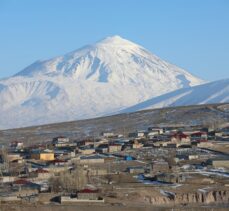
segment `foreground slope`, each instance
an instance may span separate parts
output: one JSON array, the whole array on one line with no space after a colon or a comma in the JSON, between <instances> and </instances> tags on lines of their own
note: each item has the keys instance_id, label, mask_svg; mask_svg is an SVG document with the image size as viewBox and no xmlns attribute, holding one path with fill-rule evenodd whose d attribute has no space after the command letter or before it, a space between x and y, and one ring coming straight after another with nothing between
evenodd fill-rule
<instances>
[{"instance_id":1,"label":"foreground slope","mask_svg":"<svg viewBox=\"0 0 229 211\"><path fill-rule=\"evenodd\" d=\"M20 127L81 119L96 117L110 114L134 105L156 96L184 87L189 87L203 83L203 81L180 68L166 62L151 53L142 47L134 43L117 36L113 36L105 39L93 45L89 45L65 55L44 61L38 61L18 73L13 77L0 81L0 129Z\"/></svg>"},{"instance_id":2,"label":"foreground slope","mask_svg":"<svg viewBox=\"0 0 229 211\"><path fill-rule=\"evenodd\" d=\"M188 88L185 88L174 91L145 101L128 108L123 110L122 112L132 112L140 110L155 108L175 106L194 105L202 104L223 103L229 102L229 79L223 79L225 80L221 80L192 87Z\"/></svg>"}]
</instances>

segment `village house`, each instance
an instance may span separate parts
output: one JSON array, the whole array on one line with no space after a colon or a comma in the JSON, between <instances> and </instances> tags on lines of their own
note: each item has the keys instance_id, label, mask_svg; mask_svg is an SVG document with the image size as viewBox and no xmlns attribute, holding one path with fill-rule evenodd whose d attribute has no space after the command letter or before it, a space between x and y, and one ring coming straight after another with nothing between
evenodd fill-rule
<instances>
[{"instance_id":1,"label":"village house","mask_svg":"<svg viewBox=\"0 0 229 211\"><path fill-rule=\"evenodd\" d=\"M162 174L157 174L156 176L156 180L160 182L169 183L178 183L183 182L185 181L185 177L182 174L180 175L168 173L160 173Z\"/></svg>"},{"instance_id":2,"label":"village house","mask_svg":"<svg viewBox=\"0 0 229 211\"><path fill-rule=\"evenodd\" d=\"M108 151L108 149L109 145L107 144L101 144L96 148L96 152L101 153L107 153Z\"/></svg>"},{"instance_id":3,"label":"village house","mask_svg":"<svg viewBox=\"0 0 229 211\"><path fill-rule=\"evenodd\" d=\"M134 166L130 167L127 167L127 172L131 174L141 174L145 173L145 170L143 166Z\"/></svg>"},{"instance_id":4,"label":"village house","mask_svg":"<svg viewBox=\"0 0 229 211\"><path fill-rule=\"evenodd\" d=\"M120 144L110 144L108 147L109 154L110 153L117 152L122 150L122 145Z\"/></svg>"},{"instance_id":5,"label":"village house","mask_svg":"<svg viewBox=\"0 0 229 211\"><path fill-rule=\"evenodd\" d=\"M193 154L192 155L188 155L188 159L190 160L194 160L199 158L199 155L195 154L197 155Z\"/></svg>"},{"instance_id":6,"label":"village house","mask_svg":"<svg viewBox=\"0 0 229 211\"><path fill-rule=\"evenodd\" d=\"M40 187L39 185L30 181L23 179L19 179L13 182L12 181L12 185L14 189L15 190L21 191L24 190L31 190L38 191ZM19 193L20 195L20 192Z\"/></svg>"},{"instance_id":7,"label":"village house","mask_svg":"<svg viewBox=\"0 0 229 211\"><path fill-rule=\"evenodd\" d=\"M108 174L108 169L106 168L88 168L87 171L88 171L88 175L91 176L103 176Z\"/></svg>"},{"instance_id":8,"label":"village house","mask_svg":"<svg viewBox=\"0 0 229 211\"><path fill-rule=\"evenodd\" d=\"M223 137L229 137L229 126L227 127L225 127L221 129L221 130L223 134L222 133Z\"/></svg>"},{"instance_id":9,"label":"village house","mask_svg":"<svg viewBox=\"0 0 229 211\"><path fill-rule=\"evenodd\" d=\"M163 128L153 127L149 127L148 130L148 136L150 136L159 135L164 133Z\"/></svg>"},{"instance_id":10,"label":"village house","mask_svg":"<svg viewBox=\"0 0 229 211\"><path fill-rule=\"evenodd\" d=\"M40 160L48 161L53 160L55 159L54 154L55 153L51 150L45 149L47 150L41 150L37 149L39 150L35 149L37 150L32 150L31 153L31 159Z\"/></svg>"},{"instance_id":11,"label":"village house","mask_svg":"<svg viewBox=\"0 0 229 211\"><path fill-rule=\"evenodd\" d=\"M17 153L8 153L7 155L7 159L9 162L13 162L22 163L23 161L23 156L22 158L21 154Z\"/></svg>"},{"instance_id":12,"label":"village house","mask_svg":"<svg viewBox=\"0 0 229 211\"><path fill-rule=\"evenodd\" d=\"M168 142L166 145L167 148L176 148L177 147L177 143L174 143Z\"/></svg>"},{"instance_id":13,"label":"village house","mask_svg":"<svg viewBox=\"0 0 229 211\"><path fill-rule=\"evenodd\" d=\"M172 143L176 143L177 145L177 147L184 145L191 145L191 141L190 136L187 135L183 133L179 132L180 133L176 133L171 136L171 141Z\"/></svg>"},{"instance_id":14,"label":"village house","mask_svg":"<svg viewBox=\"0 0 229 211\"><path fill-rule=\"evenodd\" d=\"M80 200L97 200L98 198L98 190L84 189L82 190L80 190L77 194L77 198Z\"/></svg>"},{"instance_id":15,"label":"village house","mask_svg":"<svg viewBox=\"0 0 229 211\"><path fill-rule=\"evenodd\" d=\"M61 204L71 203L93 202L97 202L95 203L101 202L99 203L104 203L104 199L103 198L99 196L99 191L96 189L84 189L79 191L78 190L76 197L72 196L60 196L60 200Z\"/></svg>"},{"instance_id":16,"label":"village house","mask_svg":"<svg viewBox=\"0 0 229 211\"><path fill-rule=\"evenodd\" d=\"M103 137L110 138L114 137L116 135L112 132L102 132L101 134Z\"/></svg>"},{"instance_id":17,"label":"village house","mask_svg":"<svg viewBox=\"0 0 229 211\"><path fill-rule=\"evenodd\" d=\"M75 149L70 148L66 148L66 147L61 149L57 148L59 149L54 149L54 153L55 157L63 157L70 158L75 157L76 153L75 154Z\"/></svg>"},{"instance_id":18,"label":"village house","mask_svg":"<svg viewBox=\"0 0 229 211\"><path fill-rule=\"evenodd\" d=\"M15 141L14 141L10 143L10 149L13 150L19 150L23 149L24 145L23 142Z\"/></svg>"},{"instance_id":19,"label":"village house","mask_svg":"<svg viewBox=\"0 0 229 211\"><path fill-rule=\"evenodd\" d=\"M138 149L143 147L145 145L136 140L135 139L132 145L133 150L134 149Z\"/></svg>"},{"instance_id":20,"label":"village house","mask_svg":"<svg viewBox=\"0 0 229 211\"><path fill-rule=\"evenodd\" d=\"M132 138L143 138L147 136L148 132L143 130L141 130L131 133L129 133L129 137Z\"/></svg>"},{"instance_id":21,"label":"village house","mask_svg":"<svg viewBox=\"0 0 229 211\"><path fill-rule=\"evenodd\" d=\"M105 158L100 155L93 155L89 156L80 156L79 160L80 164L86 164L86 165L90 164L94 164L103 163L105 162Z\"/></svg>"},{"instance_id":22,"label":"village house","mask_svg":"<svg viewBox=\"0 0 229 211\"><path fill-rule=\"evenodd\" d=\"M200 148L210 148L214 146L214 144L210 142L201 142L197 144L197 147Z\"/></svg>"},{"instance_id":23,"label":"village house","mask_svg":"<svg viewBox=\"0 0 229 211\"><path fill-rule=\"evenodd\" d=\"M31 172L31 174L33 177L37 177L39 179L49 179L52 175L49 171L41 168L37 169L35 171Z\"/></svg>"},{"instance_id":24,"label":"village house","mask_svg":"<svg viewBox=\"0 0 229 211\"><path fill-rule=\"evenodd\" d=\"M62 136L57 137L53 138L52 144L54 145L52 146L58 147L62 147L70 145L69 144L69 138Z\"/></svg>"},{"instance_id":25,"label":"village house","mask_svg":"<svg viewBox=\"0 0 229 211\"><path fill-rule=\"evenodd\" d=\"M18 178L15 176L5 175L1 175L0 179L0 183L2 184L5 183L9 183L14 181Z\"/></svg>"},{"instance_id":26,"label":"village house","mask_svg":"<svg viewBox=\"0 0 229 211\"><path fill-rule=\"evenodd\" d=\"M49 165L60 166L65 166L68 162L66 160L56 159L51 161L50 160Z\"/></svg>"},{"instance_id":27,"label":"village house","mask_svg":"<svg viewBox=\"0 0 229 211\"><path fill-rule=\"evenodd\" d=\"M203 140L207 140L208 136L207 132L195 132L197 133L192 133L191 136L191 140L197 140L195 141Z\"/></svg>"},{"instance_id":28,"label":"village house","mask_svg":"<svg viewBox=\"0 0 229 211\"><path fill-rule=\"evenodd\" d=\"M92 146L87 145L86 146L80 147L79 146L78 152L84 155L88 155L96 153L95 152L95 148L90 147Z\"/></svg>"},{"instance_id":29,"label":"village house","mask_svg":"<svg viewBox=\"0 0 229 211\"><path fill-rule=\"evenodd\" d=\"M223 136L223 132L221 131L216 131L215 134L216 139L217 138L221 138Z\"/></svg>"},{"instance_id":30,"label":"village house","mask_svg":"<svg viewBox=\"0 0 229 211\"><path fill-rule=\"evenodd\" d=\"M77 142L77 146L79 147L86 146L94 146L95 142L95 140L87 139L86 140L82 140Z\"/></svg>"},{"instance_id":31,"label":"village house","mask_svg":"<svg viewBox=\"0 0 229 211\"><path fill-rule=\"evenodd\" d=\"M163 127L163 130L164 134L168 134L175 133L181 128L178 127Z\"/></svg>"},{"instance_id":32,"label":"village house","mask_svg":"<svg viewBox=\"0 0 229 211\"><path fill-rule=\"evenodd\" d=\"M229 169L229 160L221 158L217 158L219 159L209 159L207 162L207 164L211 165L215 168L225 168Z\"/></svg>"},{"instance_id":33,"label":"village house","mask_svg":"<svg viewBox=\"0 0 229 211\"><path fill-rule=\"evenodd\" d=\"M108 144L109 140L108 142L108 139L103 138L101 139L97 139L95 140L93 145L94 145L95 148L103 144Z\"/></svg>"}]
</instances>

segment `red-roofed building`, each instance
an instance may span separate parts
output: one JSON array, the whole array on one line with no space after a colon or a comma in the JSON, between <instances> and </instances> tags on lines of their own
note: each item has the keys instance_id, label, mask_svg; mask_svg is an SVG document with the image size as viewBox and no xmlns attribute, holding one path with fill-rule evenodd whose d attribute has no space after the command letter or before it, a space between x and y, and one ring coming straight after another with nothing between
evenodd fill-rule
<instances>
[{"instance_id":1,"label":"red-roofed building","mask_svg":"<svg viewBox=\"0 0 229 211\"><path fill-rule=\"evenodd\" d=\"M41 168L38 169L34 171L37 173L49 173L49 171Z\"/></svg>"},{"instance_id":2,"label":"red-roofed building","mask_svg":"<svg viewBox=\"0 0 229 211\"><path fill-rule=\"evenodd\" d=\"M77 193L98 193L98 189L92 190L94 189L84 189L82 190L81 190Z\"/></svg>"},{"instance_id":3,"label":"red-roofed building","mask_svg":"<svg viewBox=\"0 0 229 211\"><path fill-rule=\"evenodd\" d=\"M177 148L178 147L184 145L190 145L191 143L191 141L190 136L187 135L181 132L177 133L176 133L171 136L171 143L176 143Z\"/></svg>"},{"instance_id":4,"label":"red-roofed building","mask_svg":"<svg viewBox=\"0 0 229 211\"><path fill-rule=\"evenodd\" d=\"M20 179L18 180L17 180L13 182L13 186L27 185L27 184L31 183L31 182L24 179Z\"/></svg>"},{"instance_id":5,"label":"red-roofed building","mask_svg":"<svg viewBox=\"0 0 229 211\"><path fill-rule=\"evenodd\" d=\"M191 139L194 140L203 140L203 139L207 140L208 136L206 132L195 132L197 133L192 133L191 135Z\"/></svg>"},{"instance_id":6,"label":"red-roofed building","mask_svg":"<svg viewBox=\"0 0 229 211\"><path fill-rule=\"evenodd\" d=\"M47 179L51 177L52 175L49 171L45 169L40 168L32 172L31 173L35 176L33 177L38 177L40 179Z\"/></svg>"},{"instance_id":7,"label":"red-roofed building","mask_svg":"<svg viewBox=\"0 0 229 211\"><path fill-rule=\"evenodd\" d=\"M80 190L77 195L77 198L83 200L97 200L98 198L98 192L100 192L96 189L97 190L89 189L82 189L84 190Z\"/></svg>"}]
</instances>

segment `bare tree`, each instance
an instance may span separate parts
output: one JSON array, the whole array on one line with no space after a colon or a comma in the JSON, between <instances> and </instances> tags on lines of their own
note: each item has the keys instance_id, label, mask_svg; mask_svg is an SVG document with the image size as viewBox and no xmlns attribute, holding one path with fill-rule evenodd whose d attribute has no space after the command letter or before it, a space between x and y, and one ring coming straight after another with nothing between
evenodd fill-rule
<instances>
[{"instance_id":1,"label":"bare tree","mask_svg":"<svg viewBox=\"0 0 229 211\"><path fill-rule=\"evenodd\" d=\"M62 189L59 177L51 177L49 180L49 184L52 192L56 192L56 193L61 191L61 187Z\"/></svg>"},{"instance_id":2,"label":"bare tree","mask_svg":"<svg viewBox=\"0 0 229 211\"><path fill-rule=\"evenodd\" d=\"M57 192L58 192L61 190L63 190L67 192L74 192L74 191L82 189L87 183L88 182L87 179L86 171L81 167L83 166L77 166L77 167L74 171L70 172L69 171L63 172L61 173L59 177L54 177L49 180L52 191Z\"/></svg>"}]
</instances>

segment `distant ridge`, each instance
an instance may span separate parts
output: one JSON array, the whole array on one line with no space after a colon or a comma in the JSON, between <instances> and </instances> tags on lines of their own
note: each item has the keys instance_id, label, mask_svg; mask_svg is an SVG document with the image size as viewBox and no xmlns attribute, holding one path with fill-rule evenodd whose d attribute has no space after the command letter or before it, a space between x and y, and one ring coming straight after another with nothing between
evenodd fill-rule
<instances>
[{"instance_id":1,"label":"distant ridge","mask_svg":"<svg viewBox=\"0 0 229 211\"><path fill-rule=\"evenodd\" d=\"M133 112L141 110L157 108L165 107L182 106L194 105L207 104L221 103L225 103L229 102L229 79L226 79L222 80L211 82L205 84L192 87L188 88L185 88L173 91L157 97L155 97L140 103L125 109L120 112Z\"/></svg>"}]
</instances>

